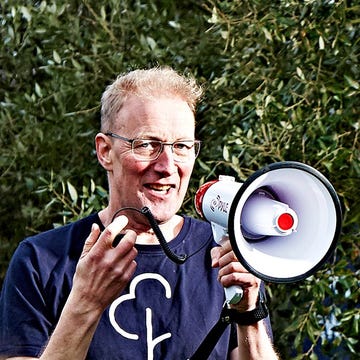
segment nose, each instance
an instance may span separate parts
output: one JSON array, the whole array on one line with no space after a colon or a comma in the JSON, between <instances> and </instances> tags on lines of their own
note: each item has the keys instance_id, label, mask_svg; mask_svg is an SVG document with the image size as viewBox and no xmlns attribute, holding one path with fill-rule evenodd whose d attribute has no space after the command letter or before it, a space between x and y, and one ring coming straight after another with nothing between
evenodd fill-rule
<instances>
[{"instance_id":1,"label":"nose","mask_svg":"<svg viewBox=\"0 0 360 360\"><path fill-rule=\"evenodd\" d=\"M174 160L174 156L172 146L167 144L164 144L162 151L156 161L154 167L156 171L163 173L167 175L170 175L176 172L177 167L175 162Z\"/></svg>"}]
</instances>

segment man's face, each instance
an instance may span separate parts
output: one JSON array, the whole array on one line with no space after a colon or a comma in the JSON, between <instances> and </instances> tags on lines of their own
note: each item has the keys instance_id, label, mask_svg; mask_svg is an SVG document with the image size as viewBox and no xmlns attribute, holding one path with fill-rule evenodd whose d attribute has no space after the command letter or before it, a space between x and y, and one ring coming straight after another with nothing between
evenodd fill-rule
<instances>
[{"instance_id":1,"label":"man's face","mask_svg":"<svg viewBox=\"0 0 360 360\"><path fill-rule=\"evenodd\" d=\"M186 192L194 164L194 160L184 163L174 162L171 146L164 146L163 150L158 159L151 161L138 161L131 152L131 145L119 139L111 138L111 171L109 171L110 195L110 204L118 208L129 206L140 209L144 206L149 207L156 220L161 223L170 220L180 208ZM145 100L133 96L126 101L117 120L114 128L109 130L130 139L138 138L159 140L170 143L181 140L193 140L195 123L194 115L185 101L177 98L160 97L155 100Z\"/></svg>"}]
</instances>

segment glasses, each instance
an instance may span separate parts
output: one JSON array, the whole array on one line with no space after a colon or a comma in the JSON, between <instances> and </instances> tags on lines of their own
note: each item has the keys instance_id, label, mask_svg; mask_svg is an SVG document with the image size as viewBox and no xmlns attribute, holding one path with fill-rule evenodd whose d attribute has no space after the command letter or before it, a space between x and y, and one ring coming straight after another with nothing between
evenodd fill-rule
<instances>
[{"instance_id":1,"label":"glasses","mask_svg":"<svg viewBox=\"0 0 360 360\"><path fill-rule=\"evenodd\" d=\"M147 139L129 139L111 132L107 132L105 135L118 139L122 140L131 144L131 149L133 154L137 160L144 161L150 161L158 159L163 150L164 146L167 145L171 147L174 161L179 162L188 162L194 160L198 155L200 150L200 146L201 142L198 140L188 140L176 141L172 143L167 142L163 142L159 140Z\"/></svg>"}]
</instances>

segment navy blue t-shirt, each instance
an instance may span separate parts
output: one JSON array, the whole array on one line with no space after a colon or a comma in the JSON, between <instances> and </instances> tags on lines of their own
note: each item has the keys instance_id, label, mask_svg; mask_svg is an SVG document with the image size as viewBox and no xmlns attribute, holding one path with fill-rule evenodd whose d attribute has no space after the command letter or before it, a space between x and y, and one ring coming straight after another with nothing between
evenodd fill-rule
<instances>
[{"instance_id":1,"label":"navy blue t-shirt","mask_svg":"<svg viewBox=\"0 0 360 360\"><path fill-rule=\"evenodd\" d=\"M137 270L127 288L104 312L95 333L87 356L88 360L117 359L187 359L194 353L204 338L219 318L224 300L224 291L217 279L218 270L211 267L210 249L215 245L209 223L184 216L184 225L178 236L169 243L171 250L178 254L192 255L184 264L178 265L167 258L159 245L138 245ZM73 223L29 238L21 242L12 259L7 273L0 299L0 355L13 356L39 356L56 325L71 288L73 275L86 238L89 234L93 222L102 225L97 213ZM229 353L236 345L236 336L234 328L229 326L216 346L210 359L227 359Z\"/></svg>"}]
</instances>

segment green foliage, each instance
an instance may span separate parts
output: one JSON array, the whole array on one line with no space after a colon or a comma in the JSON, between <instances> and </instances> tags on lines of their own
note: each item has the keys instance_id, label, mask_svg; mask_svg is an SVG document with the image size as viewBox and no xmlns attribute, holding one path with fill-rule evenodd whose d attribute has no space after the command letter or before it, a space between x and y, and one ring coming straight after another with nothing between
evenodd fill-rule
<instances>
[{"instance_id":1,"label":"green foliage","mask_svg":"<svg viewBox=\"0 0 360 360\"><path fill-rule=\"evenodd\" d=\"M52 224L55 227L61 226L71 221L75 221L101 209L106 206L108 199L108 194L106 190L100 186L95 184L92 178L87 186L83 185L80 193L68 180L65 184L64 180L59 184L55 182L52 174L49 180L42 178L40 180L42 184L36 191L37 194L45 195L45 198L50 199L42 211L53 213L54 218L61 216L61 222Z\"/></svg>"},{"instance_id":2,"label":"green foliage","mask_svg":"<svg viewBox=\"0 0 360 360\"><path fill-rule=\"evenodd\" d=\"M106 204L106 175L97 163L92 140L99 127L99 99L104 88L120 73L133 68L162 64L170 65L183 72L192 72L206 88L206 95L198 111L198 137L203 140L203 146L183 210L194 215L193 196L199 184L222 173L234 175L243 180L260 167L276 161L295 160L309 164L324 173L334 185L343 203L344 221L341 240L331 262L315 275L303 282L289 285L269 285L275 343L284 358L317 359L320 353L332 359L355 359L359 351L359 237L360 232L359 49L360 34L359 25L360 5L354 1L337 0L217 1L195 1L135 0L109 1L78 0L67 3L57 0L30 1L4 0L0 8L1 34L0 105L0 184L2 203L0 214L0 277L3 277L13 250L24 236L73 220L100 209Z\"/></svg>"}]
</instances>

